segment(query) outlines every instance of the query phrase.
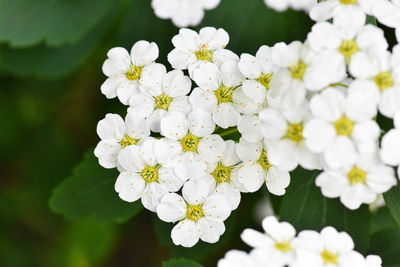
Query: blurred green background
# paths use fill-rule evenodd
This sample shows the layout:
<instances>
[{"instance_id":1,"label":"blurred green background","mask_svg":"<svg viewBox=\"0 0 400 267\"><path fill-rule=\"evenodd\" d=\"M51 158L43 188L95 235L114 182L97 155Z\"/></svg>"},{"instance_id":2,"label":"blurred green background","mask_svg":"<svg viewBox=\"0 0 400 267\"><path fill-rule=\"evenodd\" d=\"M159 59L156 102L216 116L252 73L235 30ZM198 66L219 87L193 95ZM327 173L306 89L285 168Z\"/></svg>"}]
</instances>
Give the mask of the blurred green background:
<instances>
[{"instance_id":1,"label":"blurred green background","mask_svg":"<svg viewBox=\"0 0 400 267\"><path fill-rule=\"evenodd\" d=\"M178 31L171 22L156 18L148 0L0 0L0 191L0 266L75 266L79 267L96 266L161 266L162 262L172 257L185 257L198 261L206 266L212 266L231 248L246 248L240 240L240 232L246 227L260 228L260 223L254 216L255 203L266 196L266 191L244 196L241 204L226 223L227 231L217 245L200 244L193 249L184 249L173 246L169 236L170 226L160 222L152 213L140 209L140 204L121 203L112 186L118 173L99 168L91 153L98 140L95 129L97 122L110 112L125 115L126 109L117 99L107 100L100 92L100 85L105 79L101 67L108 49L119 45L128 49L138 40L156 41L161 53L158 61L170 68L166 58L172 48L171 39ZM291 11L279 14L267 8L261 0L223 0L218 8L207 12L204 20L197 30L204 26L224 27L232 37L228 48L239 54L243 52L255 53L262 44L272 45L279 41L303 40L313 24L304 13ZM54 188L69 176L79 184L64 182L63 186L70 189L61 192L62 196L49 202ZM102 209L114 210L113 205L125 213L122 217L97 212ZM72 171L83 158L86 151L90 162ZM98 186L107 186L106 197L96 191ZM81 205L77 198L90 197L87 205ZM69 206L62 211L60 205Z\"/></svg>"}]
</instances>

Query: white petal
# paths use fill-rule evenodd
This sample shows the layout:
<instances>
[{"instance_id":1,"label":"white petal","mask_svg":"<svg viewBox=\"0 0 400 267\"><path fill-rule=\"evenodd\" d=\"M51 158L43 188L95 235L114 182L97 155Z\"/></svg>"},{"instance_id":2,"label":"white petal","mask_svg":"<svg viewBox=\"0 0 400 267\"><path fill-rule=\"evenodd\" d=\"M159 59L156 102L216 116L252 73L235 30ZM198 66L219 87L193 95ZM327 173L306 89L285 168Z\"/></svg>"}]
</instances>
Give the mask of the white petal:
<instances>
[{"instance_id":1,"label":"white petal","mask_svg":"<svg viewBox=\"0 0 400 267\"><path fill-rule=\"evenodd\" d=\"M161 134L166 137L173 140L178 140L182 138L186 135L189 128L188 127L188 122L186 118L182 113L176 112L170 112L168 115L161 119Z\"/></svg>"},{"instance_id":2,"label":"white petal","mask_svg":"<svg viewBox=\"0 0 400 267\"><path fill-rule=\"evenodd\" d=\"M141 117L134 113L130 112L128 112L125 119L125 122L127 130L127 134L131 137L137 139L142 139L149 136L150 134L149 126L147 121L142 117Z\"/></svg>"},{"instance_id":3,"label":"white petal","mask_svg":"<svg viewBox=\"0 0 400 267\"><path fill-rule=\"evenodd\" d=\"M280 140L275 142L269 147L268 152L268 158L271 164L278 166L283 169L287 171L292 171L298 166L300 159L299 149L298 151L296 144L291 141L287 139L283 139L285 140Z\"/></svg>"},{"instance_id":4,"label":"white petal","mask_svg":"<svg viewBox=\"0 0 400 267\"><path fill-rule=\"evenodd\" d=\"M101 92L109 99L117 97L117 88L119 87L120 83L124 81L124 78L118 77L111 77L107 79L106 80L101 86Z\"/></svg>"},{"instance_id":5,"label":"white petal","mask_svg":"<svg viewBox=\"0 0 400 267\"><path fill-rule=\"evenodd\" d=\"M328 89L324 91L319 95L316 95L311 99L310 104L310 108L314 116L330 121L334 121L340 118L344 111L345 107L345 98L343 94L337 90L333 89Z\"/></svg>"},{"instance_id":6,"label":"white petal","mask_svg":"<svg viewBox=\"0 0 400 267\"><path fill-rule=\"evenodd\" d=\"M226 198L227 202L230 207L231 210L235 210L238 206L240 202L241 196L238 188L234 189L236 188L232 185L228 183L222 183L218 185L215 191L216 194L221 194Z\"/></svg>"},{"instance_id":7,"label":"white petal","mask_svg":"<svg viewBox=\"0 0 400 267\"><path fill-rule=\"evenodd\" d=\"M305 139L306 146L312 151L316 153L320 153L324 151L329 144L334 140L336 134L335 130L333 126L327 122L317 119L313 119L304 125L303 135Z\"/></svg>"},{"instance_id":8,"label":"white petal","mask_svg":"<svg viewBox=\"0 0 400 267\"><path fill-rule=\"evenodd\" d=\"M203 180L191 180L187 182L186 182L182 190L182 194L185 200L191 205L198 205L203 203L206 199L210 190L207 183Z\"/></svg>"},{"instance_id":9,"label":"white petal","mask_svg":"<svg viewBox=\"0 0 400 267\"><path fill-rule=\"evenodd\" d=\"M125 169L133 172L137 172L142 171L143 167L144 169L144 164L145 164L140 151L140 147L135 145L131 145L127 147L123 149L122 149L118 155L118 163Z\"/></svg>"},{"instance_id":10,"label":"white petal","mask_svg":"<svg viewBox=\"0 0 400 267\"><path fill-rule=\"evenodd\" d=\"M117 89L117 94L118 98L122 104L127 105L129 104L130 97L135 94L139 93L139 82L136 80L132 81L126 80L119 84L119 86Z\"/></svg>"},{"instance_id":11,"label":"white petal","mask_svg":"<svg viewBox=\"0 0 400 267\"><path fill-rule=\"evenodd\" d=\"M199 87L209 92L216 91L214 90L218 89L222 81L222 78L220 72L218 68L215 64L207 62L203 64L198 68L193 71L193 79Z\"/></svg>"},{"instance_id":12,"label":"white petal","mask_svg":"<svg viewBox=\"0 0 400 267\"><path fill-rule=\"evenodd\" d=\"M383 161L387 164L392 165L396 165L400 164L400 131L392 129L388 133L383 136L381 144L381 150L380 154Z\"/></svg>"},{"instance_id":13,"label":"white petal","mask_svg":"<svg viewBox=\"0 0 400 267\"><path fill-rule=\"evenodd\" d=\"M215 128L215 124L211 118L211 114L200 108L193 110L188 116L188 127L191 133L198 137L203 137L209 135L213 132Z\"/></svg>"},{"instance_id":14,"label":"white petal","mask_svg":"<svg viewBox=\"0 0 400 267\"><path fill-rule=\"evenodd\" d=\"M118 114L114 114L108 113L103 120L99 121L97 125L97 132L98 136L102 139L114 139L119 141L123 138L125 133L126 133L126 128L123 120Z\"/></svg>"},{"instance_id":15,"label":"white petal","mask_svg":"<svg viewBox=\"0 0 400 267\"><path fill-rule=\"evenodd\" d=\"M212 118L214 122L219 126L224 129L231 127L237 126L238 124L241 120L241 115L231 103L222 103L217 106L217 108L213 111Z\"/></svg>"},{"instance_id":16,"label":"white petal","mask_svg":"<svg viewBox=\"0 0 400 267\"><path fill-rule=\"evenodd\" d=\"M323 195L329 198L335 198L340 196L345 190L349 185L349 183L346 178L340 173L336 171L326 171L318 175L315 182L318 187L320 187Z\"/></svg>"},{"instance_id":17,"label":"white petal","mask_svg":"<svg viewBox=\"0 0 400 267\"><path fill-rule=\"evenodd\" d=\"M108 169L116 167L118 162L117 163L117 158L119 153L121 149L121 147L118 141L111 139L106 139L99 142L94 151L95 156L99 158L99 164L103 167Z\"/></svg>"},{"instance_id":18,"label":"white petal","mask_svg":"<svg viewBox=\"0 0 400 267\"><path fill-rule=\"evenodd\" d=\"M226 148L226 145L222 138L218 135L212 135L202 138L199 144L198 151L199 156L206 161L214 162L217 161L222 158L222 156Z\"/></svg>"},{"instance_id":19,"label":"white petal","mask_svg":"<svg viewBox=\"0 0 400 267\"><path fill-rule=\"evenodd\" d=\"M169 192L176 192L181 189L185 181L178 177L174 171L173 168L167 168L161 167L159 170L159 183L163 185L167 188L168 188Z\"/></svg>"},{"instance_id":20,"label":"white petal","mask_svg":"<svg viewBox=\"0 0 400 267\"><path fill-rule=\"evenodd\" d=\"M199 225L193 221L189 220L184 220L179 223L172 229L171 233L171 237L175 245L181 245L184 247L192 247L199 241L200 233L201 233Z\"/></svg>"},{"instance_id":21,"label":"white petal","mask_svg":"<svg viewBox=\"0 0 400 267\"><path fill-rule=\"evenodd\" d=\"M153 42L151 43L150 43L146 41L137 41L133 46L130 52L133 64L137 66L141 66L146 65L154 61L158 58L159 52L157 44Z\"/></svg>"},{"instance_id":22,"label":"white petal","mask_svg":"<svg viewBox=\"0 0 400 267\"><path fill-rule=\"evenodd\" d=\"M246 162L244 163L238 167L238 179L239 183L243 186L246 191L250 192L254 192L259 190L265 181L263 170L259 165L258 163L254 162Z\"/></svg>"},{"instance_id":23,"label":"white petal","mask_svg":"<svg viewBox=\"0 0 400 267\"><path fill-rule=\"evenodd\" d=\"M207 44L207 46L210 50L214 50L223 48L228 44L229 40L229 36L227 32L223 29L216 29L212 27L205 27L200 30L199 35L202 42Z\"/></svg>"},{"instance_id":24,"label":"white petal","mask_svg":"<svg viewBox=\"0 0 400 267\"><path fill-rule=\"evenodd\" d=\"M144 191L143 192L141 200L144 207L149 210L155 212L157 208L160 203L162 197L166 195L168 192L167 188L162 185L158 183L154 182L155 183L151 183L146 186Z\"/></svg>"},{"instance_id":25,"label":"white petal","mask_svg":"<svg viewBox=\"0 0 400 267\"><path fill-rule=\"evenodd\" d=\"M216 243L219 239L221 235L225 232L225 227L223 222L215 222L210 220L204 219L200 219L198 222L200 229L201 232L200 239L206 242L211 243Z\"/></svg>"},{"instance_id":26,"label":"white petal","mask_svg":"<svg viewBox=\"0 0 400 267\"><path fill-rule=\"evenodd\" d=\"M355 147L352 141L348 137L342 136L338 136L327 148L324 154L325 160L329 167L334 168L332 169L337 169L344 166L350 166L355 163L357 157Z\"/></svg>"},{"instance_id":27,"label":"white petal","mask_svg":"<svg viewBox=\"0 0 400 267\"><path fill-rule=\"evenodd\" d=\"M287 123L281 112L275 109L270 108L266 108L268 109L265 109L260 113L259 118L261 121L260 128L261 132L265 138L272 139L279 139L285 135L287 131Z\"/></svg>"},{"instance_id":28,"label":"white petal","mask_svg":"<svg viewBox=\"0 0 400 267\"><path fill-rule=\"evenodd\" d=\"M231 213L231 209L227 200L222 194L212 194L204 201L203 208L204 214L207 219L211 221L217 222L221 222L227 219Z\"/></svg>"},{"instance_id":29,"label":"white petal","mask_svg":"<svg viewBox=\"0 0 400 267\"><path fill-rule=\"evenodd\" d=\"M231 60L223 63L220 68L222 79L223 84L228 87L235 87L241 84L245 79L245 78L240 71L238 67L238 63L235 61Z\"/></svg>"},{"instance_id":30,"label":"white petal","mask_svg":"<svg viewBox=\"0 0 400 267\"><path fill-rule=\"evenodd\" d=\"M261 69L256 58L254 56L245 53L241 55L240 60L238 64L240 71L248 78L252 79L256 79L260 77L261 73Z\"/></svg>"},{"instance_id":31,"label":"white petal","mask_svg":"<svg viewBox=\"0 0 400 267\"><path fill-rule=\"evenodd\" d=\"M137 200L141 197L143 192L145 188L145 183L144 181L138 174L130 172L124 172L119 175L115 184L115 190L118 194L119 192L119 197L123 200L129 202L133 202Z\"/></svg>"},{"instance_id":32,"label":"white petal","mask_svg":"<svg viewBox=\"0 0 400 267\"><path fill-rule=\"evenodd\" d=\"M175 193L171 193L164 196L161 200L160 204L157 208L157 214L160 219L166 222L175 222L185 217L186 215L186 204L183 198L179 195Z\"/></svg>"},{"instance_id":33,"label":"white petal","mask_svg":"<svg viewBox=\"0 0 400 267\"><path fill-rule=\"evenodd\" d=\"M288 186L290 183L290 174L286 171L274 166L273 166L269 168L267 172L266 183L269 192L275 195L281 195L285 194L286 190L285 190Z\"/></svg>"},{"instance_id":34,"label":"white petal","mask_svg":"<svg viewBox=\"0 0 400 267\"><path fill-rule=\"evenodd\" d=\"M104 74L110 77L115 75L116 74L125 74L125 73L131 62L130 63L130 58L129 54L127 50L121 47L116 47L111 49L107 52L108 59L104 62L104 63L102 67L103 71Z\"/></svg>"},{"instance_id":35,"label":"white petal","mask_svg":"<svg viewBox=\"0 0 400 267\"><path fill-rule=\"evenodd\" d=\"M260 143L251 143L241 138L239 143L236 148L236 152L239 158L243 161L257 161L260 157L262 152L262 148Z\"/></svg>"},{"instance_id":36,"label":"white petal","mask_svg":"<svg viewBox=\"0 0 400 267\"><path fill-rule=\"evenodd\" d=\"M182 96L186 95L190 92L191 86L191 81L189 77L185 75L182 71L178 70L174 70L169 72L164 76L163 83L163 88L165 93L169 96L174 98L178 96Z\"/></svg>"},{"instance_id":37,"label":"white petal","mask_svg":"<svg viewBox=\"0 0 400 267\"><path fill-rule=\"evenodd\" d=\"M197 87L191 93L189 99L192 105L193 105L193 109L199 108L203 108L206 111L211 112L217 108L218 102L217 104L217 99L214 93L212 91L211 93Z\"/></svg>"}]
</instances>

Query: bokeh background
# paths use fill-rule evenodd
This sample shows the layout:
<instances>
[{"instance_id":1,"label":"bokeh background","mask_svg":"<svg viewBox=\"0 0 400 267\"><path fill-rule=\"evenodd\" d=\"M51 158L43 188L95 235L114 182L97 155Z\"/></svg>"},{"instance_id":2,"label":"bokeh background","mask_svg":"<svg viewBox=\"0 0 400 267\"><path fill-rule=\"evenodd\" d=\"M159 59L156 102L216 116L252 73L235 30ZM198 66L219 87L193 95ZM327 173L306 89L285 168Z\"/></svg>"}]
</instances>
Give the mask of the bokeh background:
<instances>
[{"instance_id":1,"label":"bokeh background","mask_svg":"<svg viewBox=\"0 0 400 267\"><path fill-rule=\"evenodd\" d=\"M105 79L100 69L109 49L118 45L129 49L138 40L156 41L160 49L159 61L171 69L166 59L168 52L172 49L171 38L179 31L171 22L156 18L148 0L0 0L0 223L0 266L56 266L60 267L115 266L161 266L162 262L172 257L185 257L199 262L206 266L214 266L227 250L234 248L246 248L240 240L240 233L246 227L260 228L260 218L256 215L267 211L267 207L258 204L267 197L266 191L244 196L239 208L226 223L227 230L220 242L214 245L200 244L193 249L185 249L173 246L169 236L170 226L161 222L150 212L141 210L140 205L121 203L112 186L118 173L99 168L91 153L98 140L95 129L98 121L108 113L118 113L124 117L126 109L117 99L108 100L100 93L100 86ZM243 52L254 54L261 45L271 45L280 41L305 40L312 23L304 13L292 11L277 13L267 8L261 0L222 0L219 8L207 12L204 20L196 30L204 26L222 27L227 30L231 38L228 48L239 54ZM82 183L65 182L61 184L64 189L53 189L69 177ZM124 216L112 219L107 216L120 209ZM84 153L91 163L75 167L84 159ZM388 39L394 44L393 32L387 30ZM85 196L90 198L84 206L78 200ZM101 214L102 208L111 213ZM62 196L54 197L55 192ZM107 192L101 192L105 187Z\"/></svg>"}]
</instances>

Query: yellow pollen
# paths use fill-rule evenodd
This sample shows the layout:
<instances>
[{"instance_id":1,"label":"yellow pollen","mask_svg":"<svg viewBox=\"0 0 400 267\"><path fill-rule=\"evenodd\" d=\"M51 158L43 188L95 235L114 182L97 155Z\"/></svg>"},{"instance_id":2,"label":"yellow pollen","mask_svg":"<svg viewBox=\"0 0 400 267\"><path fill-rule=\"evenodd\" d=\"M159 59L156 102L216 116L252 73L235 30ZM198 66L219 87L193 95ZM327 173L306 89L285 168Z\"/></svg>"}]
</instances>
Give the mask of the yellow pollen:
<instances>
[{"instance_id":1,"label":"yellow pollen","mask_svg":"<svg viewBox=\"0 0 400 267\"><path fill-rule=\"evenodd\" d=\"M363 170L357 167L358 166L353 166L353 168L348 172L347 176L350 183L352 185L363 183L367 180L366 179L367 173Z\"/></svg>"},{"instance_id":2,"label":"yellow pollen","mask_svg":"<svg viewBox=\"0 0 400 267\"><path fill-rule=\"evenodd\" d=\"M158 181L159 175L159 171L160 165L158 164L155 166L145 165L144 169L140 172L140 174L143 179L147 183L159 182Z\"/></svg>"},{"instance_id":3,"label":"yellow pollen","mask_svg":"<svg viewBox=\"0 0 400 267\"><path fill-rule=\"evenodd\" d=\"M338 264L338 254L335 253L328 250L324 250L324 251L320 253L320 255L325 265L326 264Z\"/></svg>"},{"instance_id":4,"label":"yellow pollen","mask_svg":"<svg viewBox=\"0 0 400 267\"><path fill-rule=\"evenodd\" d=\"M218 162L217 166L212 173L213 177L215 178L216 182L217 185L225 182L229 183L230 182L231 172L231 168L229 167L224 166L221 162Z\"/></svg>"},{"instance_id":5,"label":"yellow pollen","mask_svg":"<svg viewBox=\"0 0 400 267\"><path fill-rule=\"evenodd\" d=\"M232 100L233 92L234 91L233 88L229 88L223 85L222 85L215 91L216 99L217 97L218 104L229 102L233 101Z\"/></svg>"},{"instance_id":6,"label":"yellow pollen","mask_svg":"<svg viewBox=\"0 0 400 267\"><path fill-rule=\"evenodd\" d=\"M288 124L288 128L287 130L286 137L292 141L297 143L303 140L303 124L301 123L297 123L299 124Z\"/></svg>"},{"instance_id":7,"label":"yellow pollen","mask_svg":"<svg viewBox=\"0 0 400 267\"><path fill-rule=\"evenodd\" d=\"M383 91L393 86L394 85L394 81L392 76L390 72L382 72L377 75L376 75L374 79L377 86L380 90L381 91Z\"/></svg>"},{"instance_id":8,"label":"yellow pollen","mask_svg":"<svg viewBox=\"0 0 400 267\"><path fill-rule=\"evenodd\" d=\"M125 75L128 80L138 80L140 78L142 70L142 67L140 66L136 66L132 64L131 64L126 73L125 74Z\"/></svg>"},{"instance_id":9,"label":"yellow pollen","mask_svg":"<svg viewBox=\"0 0 400 267\"><path fill-rule=\"evenodd\" d=\"M136 145L139 141L139 139L135 139L126 134L125 134L123 138L120 142L121 147L124 148L131 145Z\"/></svg>"},{"instance_id":10,"label":"yellow pollen","mask_svg":"<svg viewBox=\"0 0 400 267\"><path fill-rule=\"evenodd\" d=\"M204 217L204 213L202 207L203 206L202 204L196 205L191 205L187 204L186 218L188 219L196 222L203 217Z\"/></svg>"},{"instance_id":11,"label":"yellow pollen","mask_svg":"<svg viewBox=\"0 0 400 267\"><path fill-rule=\"evenodd\" d=\"M163 93L156 97L155 100L155 109L162 109L168 111L168 109L173 99L173 98L168 96L167 94Z\"/></svg>"},{"instance_id":12,"label":"yellow pollen","mask_svg":"<svg viewBox=\"0 0 400 267\"><path fill-rule=\"evenodd\" d=\"M345 5L350 5L358 3L357 2L357 0L339 0L340 2L341 3Z\"/></svg>"},{"instance_id":13,"label":"yellow pollen","mask_svg":"<svg viewBox=\"0 0 400 267\"><path fill-rule=\"evenodd\" d=\"M349 64L352 56L357 52L359 51L359 48L355 40L351 39L352 40L344 40L339 48L339 52L344 56L347 64Z\"/></svg>"},{"instance_id":14,"label":"yellow pollen","mask_svg":"<svg viewBox=\"0 0 400 267\"><path fill-rule=\"evenodd\" d=\"M200 139L197 136L193 135L189 132L188 131L187 135L180 140L183 151L188 152L197 152L198 147Z\"/></svg>"},{"instance_id":15,"label":"yellow pollen","mask_svg":"<svg viewBox=\"0 0 400 267\"><path fill-rule=\"evenodd\" d=\"M285 253L289 252L293 250L289 241L284 241L282 242L276 242L274 246L276 249L284 253Z\"/></svg>"},{"instance_id":16,"label":"yellow pollen","mask_svg":"<svg viewBox=\"0 0 400 267\"><path fill-rule=\"evenodd\" d=\"M289 67L290 72L293 79L297 79L302 80L305 72L307 68L307 65L301 60L295 64Z\"/></svg>"},{"instance_id":17,"label":"yellow pollen","mask_svg":"<svg viewBox=\"0 0 400 267\"><path fill-rule=\"evenodd\" d=\"M272 166L269 161L267 156L267 152L263 149L263 150L259 159L258 158L258 162L264 170L267 170Z\"/></svg>"},{"instance_id":18,"label":"yellow pollen","mask_svg":"<svg viewBox=\"0 0 400 267\"><path fill-rule=\"evenodd\" d=\"M344 115L334 123L334 126L338 135L349 136L352 134L354 126L354 122L348 118Z\"/></svg>"},{"instance_id":19,"label":"yellow pollen","mask_svg":"<svg viewBox=\"0 0 400 267\"><path fill-rule=\"evenodd\" d=\"M273 75L273 73L267 73L269 74L262 73L258 79L256 80L260 83L268 90L270 87L270 83L272 79Z\"/></svg>"},{"instance_id":20,"label":"yellow pollen","mask_svg":"<svg viewBox=\"0 0 400 267\"><path fill-rule=\"evenodd\" d=\"M210 61L212 58L212 52L209 50L208 50L206 45L204 43L199 50L195 53L197 59L199 60L206 61Z\"/></svg>"}]
</instances>

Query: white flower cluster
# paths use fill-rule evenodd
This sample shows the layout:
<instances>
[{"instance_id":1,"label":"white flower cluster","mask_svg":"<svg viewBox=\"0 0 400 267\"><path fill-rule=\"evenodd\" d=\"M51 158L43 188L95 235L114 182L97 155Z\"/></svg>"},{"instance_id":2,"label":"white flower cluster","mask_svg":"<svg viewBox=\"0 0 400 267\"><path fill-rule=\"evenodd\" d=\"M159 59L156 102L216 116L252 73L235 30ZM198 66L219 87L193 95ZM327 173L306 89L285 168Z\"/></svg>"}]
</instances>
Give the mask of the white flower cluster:
<instances>
[{"instance_id":1,"label":"white flower cluster","mask_svg":"<svg viewBox=\"0 0 400 267\"><path fill-rule=\"evenodd\" d=\"M305 42L278 43L272 47L261 46L255 56L245 53L240 56L225 48L229 41L228 32L207 26L198 32L184 28L172 40L174 48L167 56L173 70L169 72L164 65L154 62L158 57L158 45L142 40L134 44L130 53L123 48L111 48L102 70L109 77L100 88L107 98L117 98L129 108L125 120L116 114L109 114L98 123L97 131L101 140L94 152L104 168L117 168L121 172L114 186L121 199L130 202L141 200L145 208L158 214L159 219L168 222L178 222L171 234L174 244L191 247L200 240L215 243L225 230L224 221L239 204L241 193L256 192L264 183L271 194L283 195L290 182L290 172L299 166L309 170L323 170L315 181L325 197L338 198L347 208L356 209L362 204L371 204L397 183L394 169L384 164L398 166L400 160L400 45L390 52L382 30L375 26L366 24L366 18L361 0L328 0L317 5L310 12L321 19L333 18L332 22L317 22ZM379 111L384 116L395 119L396 128L387 133L379 147L380 128L375 119Z\"/></svg>"},{"instance_id":2,"label":"white flower cluster","mask_svg":"<svg viewBox=\"0 0 400 267\"><path fill-rule=\"evenodd\" d=\"M202 20L204 16L204 11L216 8L219 4L221 0L152 0L151 5L157 17L164 19L171 19L174 24L178 27L198 26Z\"/></svg>"},{"instance_id":3,"label":"white flower cluster","mask_svg":"<svg viewBox=\"0 0 400 267\"><path fill-rule=\"evenodd\" d=\"M296 235L296 231L292 225L286 222L278 222L275 217L271 216L266 218L262 222L262 226L265 232L262 233L252 229L245 229L241 236L242 240L252 248L251 252L247 253L243 251L236 250L232 250L226 253L225 257L218 262L218 267L281 267L285 266L294 267L323 267L327 266L348 267L382 267L382 262L380 256L370 255L365 258L361 254L354 250L354 244L352 239L346 232L337 232L337 230L330 226L326 227L319 233L317 231L307 230L302 231Z\"/></svg>"}]
</instances>

